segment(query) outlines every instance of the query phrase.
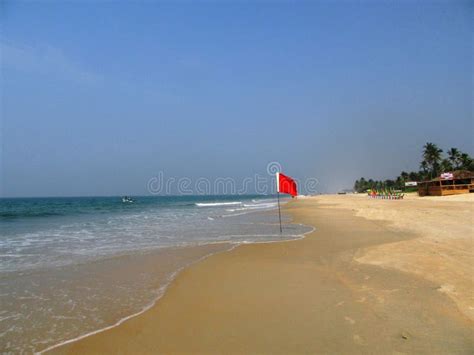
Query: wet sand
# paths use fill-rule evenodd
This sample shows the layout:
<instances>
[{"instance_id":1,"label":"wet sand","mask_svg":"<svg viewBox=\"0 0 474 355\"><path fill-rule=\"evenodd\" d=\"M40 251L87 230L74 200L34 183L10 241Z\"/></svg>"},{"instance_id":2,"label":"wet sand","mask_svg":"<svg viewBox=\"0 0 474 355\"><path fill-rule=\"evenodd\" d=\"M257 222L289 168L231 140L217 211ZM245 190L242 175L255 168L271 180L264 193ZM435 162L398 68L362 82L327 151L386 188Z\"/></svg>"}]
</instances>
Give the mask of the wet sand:
<instances>
[{"instance_id":1,"label":"wet sand","mask_svg":"<svg viewBox=\"0 0 474 355\"><path fill-rule=\"evenodd\" d=\"M112 329L53 350L52 353L156 353L175 354L320 353L371 353L375 354L400 353L437 353L466 354L474 352L473 321L460 303L442 289L444 284L426 274L426 265L411 272L396 263L383 261L397 259L396 255L387 255L387 246L415 243L424 236L415 230L396 227L388 219L359 216L367 199L354 196L335 196L303 199L289 203L284 209L298 222L315 226L316 230L302 240L276 243L243 245L229 252L215 255L183 271L170 286L161 300L148 311ZM391 210L410 200L398 201L369 201L369 208ZM453 280L456 284L463 285L457 292L472 291L472 282ZM472 261L472 242L465 258ZM418 254L411 254L415 259L424 252L415 245ZM435 205L434 209L459 208L452 205L447 207ZM462 222L472 228L472 219ZM437 244L444 242L440 233ZM464 273L453 273L453 279ZM450 248L457 244L452 240Z\"/></svg>"},{"instance_id":2,"label":"wet sand","mask_svg":"<svg viewBox=\"0 0 474 355\"><path fill-rule=\"evenodd\" d=\"M22 271L9 274L3 273L0 278L1 299L0 304L0 354L30 354L55 345L65 339L76 339L81 336L112 326L135 314L142 312L154 304L179 270L195 263L210 255L229 250L235 246L225 243L197 246L161 248L131 255L118 255L86 263L67 265L61 267Z\"/></svg>"}]
</instances>

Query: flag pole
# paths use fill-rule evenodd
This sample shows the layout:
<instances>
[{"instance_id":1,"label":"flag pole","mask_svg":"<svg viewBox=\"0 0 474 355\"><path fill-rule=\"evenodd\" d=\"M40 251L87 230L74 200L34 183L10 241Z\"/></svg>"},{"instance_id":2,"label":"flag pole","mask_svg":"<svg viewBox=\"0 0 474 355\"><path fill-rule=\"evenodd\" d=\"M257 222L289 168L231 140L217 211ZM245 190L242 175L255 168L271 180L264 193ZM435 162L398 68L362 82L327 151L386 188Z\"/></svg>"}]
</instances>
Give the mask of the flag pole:
<instances>
[{"instance_id":1,"label":"flag pole","mask_svg":"<svg viewBox=\"0 0 474 355\"><path fill-rule=\"evenodd\" d=\"M280 234L282 234L282 230L281 217L280 204L279 193L277 190L278 209L279 215Z\"/></svg>"},{"instance_id":2,"label":"flag pole","mask_svg":"<svg viewBox=\"0 0 474 355\"><path fill-rule=\"evenodd\" d=\"M280 206L279 191L279 172L277 172L276 175L276 182L277 192L278 208L279 218L280 234L282 234L281 214Z\"/></svg>"}]
</instances>

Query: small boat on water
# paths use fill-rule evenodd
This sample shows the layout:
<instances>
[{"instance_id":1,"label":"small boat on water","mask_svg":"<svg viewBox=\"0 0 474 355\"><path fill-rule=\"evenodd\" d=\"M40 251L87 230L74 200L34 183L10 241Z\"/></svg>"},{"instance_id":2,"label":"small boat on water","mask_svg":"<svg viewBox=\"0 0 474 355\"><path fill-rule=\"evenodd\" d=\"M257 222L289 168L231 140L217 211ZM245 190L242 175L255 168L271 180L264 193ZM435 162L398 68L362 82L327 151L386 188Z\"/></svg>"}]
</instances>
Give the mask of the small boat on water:
<instances>
[{"instance_id":1,"label":"small boat on water","mask_svg":"<svg viewBox=\"0 0 474 355\"><path fill-rule=\"evenodd\" d=\"M135 202L132 198L128 196L124 196L123 198L122 196L122 202L125 203L133 203Z\"/></svg>"}]
</instances>

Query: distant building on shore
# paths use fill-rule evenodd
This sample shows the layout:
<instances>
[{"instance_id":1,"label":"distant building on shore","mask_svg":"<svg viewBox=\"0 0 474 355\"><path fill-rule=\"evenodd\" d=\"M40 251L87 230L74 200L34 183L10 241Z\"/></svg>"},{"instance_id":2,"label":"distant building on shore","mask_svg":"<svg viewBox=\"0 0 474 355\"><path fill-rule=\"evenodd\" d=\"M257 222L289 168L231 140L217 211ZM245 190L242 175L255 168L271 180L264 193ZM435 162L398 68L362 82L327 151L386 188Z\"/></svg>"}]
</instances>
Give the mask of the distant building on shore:
<instances>
[{"instance_id":1,"label":"distant building on shore","mask_svg":"<svg viewBox=\"0 0 474 355\"><path fill-rule=\"evenodd\" d=\"M441 196L467 193L474 192L474 173L469 171L455 171L453 172L447 172L442 174L438 177L428 181L417 182L419 196Z\"/></svg>"}]
</instances>

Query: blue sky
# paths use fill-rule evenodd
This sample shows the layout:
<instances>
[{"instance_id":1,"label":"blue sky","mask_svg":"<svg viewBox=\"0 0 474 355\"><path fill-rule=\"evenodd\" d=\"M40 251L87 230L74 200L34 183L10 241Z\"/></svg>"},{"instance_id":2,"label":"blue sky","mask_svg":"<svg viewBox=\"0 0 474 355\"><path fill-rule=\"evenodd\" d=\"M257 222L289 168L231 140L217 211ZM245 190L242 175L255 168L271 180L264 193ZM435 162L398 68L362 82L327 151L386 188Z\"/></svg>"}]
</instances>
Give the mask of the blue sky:
<instances>
[{"instance_id":1,"label":"blue sky","mask_svg":"<svg viewBox=\"0 0 474 355\"><path fill-rule=\"evenodd\" d=\"M350 187L358 177L393 178L402 170L417 170L423 144L432 140L445 149L455 146L472 154L472 20L473 8L469 2L283 2L222 1L218 2L20 2L6 0L0 5L1 37L1 196L119 195L147 193L147 181L161 170L168 176L199 178L231 177L239 179L258 173L264 174L267 162L278 161L287 174L300 178L316 177L322 192Z\"/></svg>"}]
</instances>

